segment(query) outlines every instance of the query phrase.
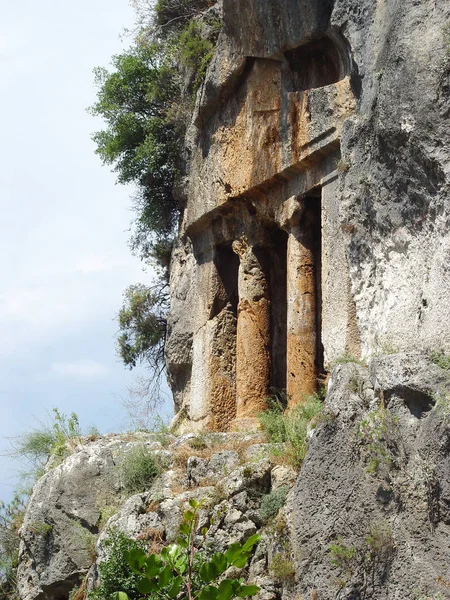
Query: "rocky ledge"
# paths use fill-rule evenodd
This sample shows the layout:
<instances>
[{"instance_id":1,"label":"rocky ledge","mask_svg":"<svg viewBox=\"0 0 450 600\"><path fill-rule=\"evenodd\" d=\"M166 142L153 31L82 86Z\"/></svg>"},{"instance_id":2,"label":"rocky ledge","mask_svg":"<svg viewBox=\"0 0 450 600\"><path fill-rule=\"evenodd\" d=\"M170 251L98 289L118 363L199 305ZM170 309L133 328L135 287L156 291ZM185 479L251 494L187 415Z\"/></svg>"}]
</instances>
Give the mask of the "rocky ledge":
<instances>
[{"instance_id":1,"label":"rocky ledge","mask_svg":"<svg viewBox=\"0 0 450 600\"><path fill-rule=\"evenodd\" d=\"M262 434L213 433L200 435L136 434L128 436L109 436L81 445L63 463L48 471L36 486L29 503L21 533L22 541L18 584L22 600L67 600L71 590L84 581L84 589L92 589L99 581L98 565L108 556L108 539L115 530L131 538L143 540L153 549L174 540L190 499L203 501L199 525L213 522L207 535L207 545L214 551L222 551L233 541L243 541L256 532L263 535L245 575L261 587L257 600L319 599L432 600L450 597L450 455L450 372L422 353L379 356L365 365L353 361L336 366L331 375L324 410L315 428L310 430L308 451L298 476ZM142 492L132 493L124 468L128 456L140 448L150 452L165 469Z\"/></svg>"}]
</instances>

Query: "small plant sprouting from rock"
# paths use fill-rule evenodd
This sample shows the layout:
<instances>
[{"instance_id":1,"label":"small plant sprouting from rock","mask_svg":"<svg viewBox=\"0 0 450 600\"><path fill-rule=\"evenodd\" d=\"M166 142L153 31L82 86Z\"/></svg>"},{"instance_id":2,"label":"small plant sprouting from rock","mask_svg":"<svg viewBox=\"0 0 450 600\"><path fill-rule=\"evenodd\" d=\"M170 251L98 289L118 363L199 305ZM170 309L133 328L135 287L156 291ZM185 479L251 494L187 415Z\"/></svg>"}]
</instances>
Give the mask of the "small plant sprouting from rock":
<instances>
[{"instance_id":1,"label":"small plant sprouting from rock","mask_svg":"<svg viewBox=\"0 0 450 600\"><path fill-rule=\"evenodd\" d=\"M351 166L350 160L346 160L341 158L341 159L336 162L336 170L341 173L345 173L349 171Z\"/></svg>"},{"instance_id":2,"label":"small plant sprouting from rock","mask_svg":"<svg viewBox=\"0 0 450 600\"><path fill-rule=\"evenodd\" d=\"M284 583L291 583L295 578L296 571L292 561L288 555L287 551L283 551L275 554L270 564L269 569L271 573L279 582Z\"/></svg>"},{"instance_id":3,"label":"small plant sprouting from rock","mask_svg":"<svg viewBox=\"0 0 450 600\"><path fill-rule=\"evenodd\" d=\"M345 353L335 359L330 366L332 368L338 365L352 363L357 364L363 367L366 367L367 365L363 360L359 359L351 354L347 352L345 352Z\"/></svg>"},{"instance_id":4,"label":"small plant sprouting from rock","mask_svg":"<svg viewBox=\"0 0 450 600\"><path fill-rule=\"evenodd\" d=\"M42 474L43 468L51 456L57 459L55 464L58 464L72 452L82 436L82 431L79 424L78 416L74 412L68 417L56 408L52 408L52 420L49 424L43 423L39 423L39 427L20 435L12 442L13 449L10 455L25 458L31 464L33 480Z\"/></svg>"},{"instance_id":5,"label":"small plant sprouting from rock","mask_svg":"<svg viewBox=\"0 0 450 600\"><path fill-rule=\"evenodd\" d=\"M384 570L389 563L395 550L395 545L390 522L383 520L371 524L369 531L363 542L357 546L353 545L345 544L339 536L329 547L330 561L332 565L340 570L340 576L337 582L340 588L344 587L350 579L359 573L366 581L369 576L373 579L376 569L380 568Z\"/></svg>"},{"instance_id":6,"label":"small plant sprouting from rock","mask_svg":"<svg viewBox=\"0 0 450 600\"><path fill-rule=\"evenodd\" d=\"M269 570L273 577L279 581L282 585L288 586L294 582L296 573L292 558L290 539L289 532L285 515L281 514L271 521L270 526L266 529L272 539L272 544L275 551L269 565Z\"/></svg>"},{"instance_id":7,"label":"small plant sprouting from rock","mask_svg":"<svg viewBox=\"0 0 450 600\"><path fill-rule=\"evenodd\" d=\"M367 472L374 475L378 475L382 467L388 470L393 466L394 456L393 449L389 446L392 444L397 446L398 442L396 432L398 419L383 407L379 408L370 412L366 418L361 421L358 435L364 445L364 452L367 465Z\"/></svg>"},{"instance_id":8,"label":"small plant sprouting from rock","mask_svg":"<svg viewBox=\"0 0 450 600\"><path fill-rule=\"evenodd\" d=\"M259 419L273 446L272 453L299 470L308 449L308 430L315 427L318 422L323 411L323 402L317 393L306 397L291 409L285 411L282 403L278 398L273 398L269 410L259 415Z\"/></svg>"},{"instance_id":9,"label":"small plant sprouting from rock","mask_svg":"<svg viewBox=\"0 0 450 600\"><path fill-rule=\"evenodd\" d=\"M355 546L351 545L347 545L343 543L341 538L340 538L334 543L330 544L329 549L332 565L338 568L347 574L351 575L354 569L357 556L357 550Z\"/></svg>"},{"instance_id":10,"label":"small plant sprouting from rock","mask_svg":"<svg viewBox=\"0 0 450 600\"><path fill-rule=\"evenodd\" d=\"M356 547L352 545L347 545L343 543L341 538L338 538L335 543L330 544L329 548L330 560L331 564L340 570L340 575L337 581L338 586L340 589L344 588L348 581L353 575L357 567L358 560Z\"/></svg>"},{"instance_id":11,"label":"small plant sprouting from rock","mask_svg":"<svg viewBox=\"0 0 450 600\"><path fill-rule=\"evenodd\" d=\"M450 370L450 356L441 351L439 352L434 352L430 354L430 360L435 364L441 368L445 370Z\"/></svg>"},{"instance_id":12,"label":"small plant sprouting from rock","mask_svg":"<svg viewBox=\"0 0 450 600\"><path fill-rule=\"evenodd\" d=\"M203 527L198 533L199 511L203 503L190 499L191 509L185 512L180 527L179 536L174 543L162 549L161 554L148 554L142 549L136 548L126 553L124 558L136 578L137 588L143 598L159 598L163 600L170 600L180 597L190 600L231 600L237 597L244 598L256 595L260 589L256 585L245 585L243 578L222 578L223 574L232 567L240 569L246 566L254 547L260 539L260 535L253 535L243 544L238 542L231 544L224 553L217 552L210 558L201 550L209 528ZM113 597L117 600L132 600L127 593L119 589Z\"/></svg>"},{"instance_id":13,"label":"small plant sprouting from rock","mask_svg":"<svg viewBox=\"0 0 450 600\"><path fill-rule=\"evenodd\" d=\"M187 443L189 447L190 447L196 450L205 450L207 447L207 443L204 435L197 435L196 437L189 439Z\"/></svg>"},{"instance_id":14,"label":"small plant sprouting from rock","mask_svg":"<svg viewBox=\"0 0 450 600\"><path fill-rule=\"evenodd\" d=\"M86 528L79 522L75 522L73 526L73 535L76 540L77 546L84 551L91 563L94 563L96 559L96 546L98 538L98 535L93 533Z\"/></svg>"},{"instance_id":15,"label":"small plant sprouting from rock","mask_svg":"<svg viewBox=\"0 0 450 600\"><path fill-rule=\"evenodd\" d=\"M29 524L28 527L29 531L36 535L40 535L41 536L46 537L50 535L53 529L52 525L48 523L39 521L35 521L35 522Z\"/></svg>"},{"instance_id":16,"label":"small plant sprouting from rock","mask_svg":"<svg viewBox=\"0 0 450 600\"><path fill-rule=\"evenodd\" d=\"M100 508L100 518L98 524L98 530L101 531L104 529L109 519L116 514L118 510L117 506L111 505L107 505Z\"/></svg>"},{"instance_id":17,"label":"small plant sprouting from rock","mask_svg":"<svg viewBox=\"0 0 450 600\"><path fill-rule=\"evenodd\" d=\"M284 506L289 490L288 486L283 485L264 496L263 496L259 513L261 518L263 522L266 522L277 515L280 509Z\"/></svg>"},{"instance_id":18,"label":"small plant sprouting from rock","mask_svg":"<svg viewBox=\"0 0 450 600\"><path fill-rule=\"evenodd\" d=\"M386 521L380 521L371 525L370 529L365 541L366 541L368 552L366 559L370 562L384 560L388 559L393 553L395 549L394 541L391 524Z\"/></svg>"},{"instance_id":19,"label":"small plant sprouting from rock","mask_svg":"<svg viewBox=\"0 0 450 600\"><path fill-rule=\"evenodd\" d=\"M129 494L142 492L149 488L155 478L161 474L163 466L160 458L144 444L139 444L125 452L120 463L120 469L121 481L124 488Z\"/></svg>"}]
</instances>

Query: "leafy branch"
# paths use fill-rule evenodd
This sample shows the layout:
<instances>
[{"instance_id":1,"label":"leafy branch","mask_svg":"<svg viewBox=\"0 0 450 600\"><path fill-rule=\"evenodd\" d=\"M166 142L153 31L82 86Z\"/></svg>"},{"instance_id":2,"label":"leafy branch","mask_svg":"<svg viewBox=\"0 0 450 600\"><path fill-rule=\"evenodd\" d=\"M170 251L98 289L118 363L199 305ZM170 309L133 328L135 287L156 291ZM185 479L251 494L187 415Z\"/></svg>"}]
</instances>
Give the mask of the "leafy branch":
<instances>
[{"instance_id":1,"label":"leafy branch","mask_svg":"<svg viewBox=\"0 0 450 600\"><path fill-rule=\"evenodd\" d=\"M225 553L217 552L209 559L202 550L208 531L208 527L201 528L201 536L197 535L199 520L199 511L203 503L190 499L191 509L185 512L179 530L180 534L176 541L163 549L160 554L148 554L138 547L125 554L125 559L133 572L139 576L137 587L139 591L146 598L156 598L160 600L175 600L180 594L188 600L231 600L237 597L244 598L256 595L260 588L255 585L246 585L242 579L221 578L230 567L245 568L254 547L260 539L260 535L253 535L243 544L237 542L230 545ZM113 600L129 600L125 592L117 591Z\"/></svg>"}]
</instances>

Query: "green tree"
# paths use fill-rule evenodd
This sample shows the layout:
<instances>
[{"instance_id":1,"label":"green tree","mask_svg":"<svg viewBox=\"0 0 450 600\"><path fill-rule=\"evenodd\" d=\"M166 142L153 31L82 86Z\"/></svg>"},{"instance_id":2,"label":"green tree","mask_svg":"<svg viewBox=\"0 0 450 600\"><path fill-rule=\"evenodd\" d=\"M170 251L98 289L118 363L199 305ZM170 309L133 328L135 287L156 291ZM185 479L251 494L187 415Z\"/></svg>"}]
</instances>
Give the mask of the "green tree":
<instances>
[{"instance_id":1,"label":"green tree","mask_svg":"<svg viewBox=\"0 0 450 600\"><path fill-rule=\"evenodd\" d=\"M120 331L117 339L119 355L126 366L133 368L139 363L145 362L156 375L161 373L164 367L164 347L167 325L166 315L168 308L168 298L167 289L167 284L148 287L142 284L136 284L127 288L124 293L124 302L118 316Z\"/></svg>"},{"instance_id":2,"label":"green tree","mask_svg":"<svg viewBox=\"0 0 450 600\"><path fill-rule=\"evenodd\" d=\"M104 164L113 165L113 170L118 174L118 183L135 183L137 187L134 203L137 214L134 236L131 241L132 249L146 259L150 257L155 240L166 240L173 232L179 211L173 192L174 179L177 173L180 149L180 136L176 125L168 116L174 102L180 96L180 83L177 69L171 64L160 43L137 44L125 52L112 58L113 72L103 68L94 69L95 81L99 88L97 101L89 110L93 115L102 117L106 124L105 129L92 135L97 147L97 152Z\"/></svg>"},{"instance_id":3,"label":"green tree","mask_svg":"<svg viewBox=\"0 0 450 600\"><path fill-rule=\"evenodd\" d=\"M119 355L126 366L132 368L143 362L151 369L153 377L149 380L148 389L157 392L159 379L164 367L164 345L166 333L166 315L168 308L168 272L173 239L180 212L173 190L180 169L183 134L193 106L192 99L205 75L221 25L217 12L208 9L215 3L209 0L130 0L138 16L134 43L127 51L112 57L112 70L97 67L94 71L98 91L97 100L89 109L92 115L102 117L106 127L92 135L103 163L113 167L119 183L126 184L133 183L137 187L132 202L136 217L133 223L130 245L133 252L146 262L153 262L162 267L158 282L152 287L137 284L129 287L124 294L124 302L118 316L120 330L117 339Z\"/></svg>"}]
</instances>

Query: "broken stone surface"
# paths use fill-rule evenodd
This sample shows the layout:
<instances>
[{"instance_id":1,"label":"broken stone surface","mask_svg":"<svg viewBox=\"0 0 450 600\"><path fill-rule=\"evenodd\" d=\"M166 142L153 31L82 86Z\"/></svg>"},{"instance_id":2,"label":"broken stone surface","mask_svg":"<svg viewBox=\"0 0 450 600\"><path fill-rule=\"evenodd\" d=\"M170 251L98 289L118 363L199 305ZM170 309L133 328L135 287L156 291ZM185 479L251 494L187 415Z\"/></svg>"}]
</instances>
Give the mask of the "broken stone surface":
<instances>
[{"instance_id":1,"label":"broken stone surface","mask_svg":"<svg viewBox=\"0 0 450 600\"><path fill-rule=\"evenodd\" d=\"M20 534L21 540L17 585L21 599L28 600L66 597L79 579L80 573L86 572L92 560L91 552L102 516L102 509L120 499L121 484L118 471L115 467L121 450L130 444L113 438L103 440L82 446L79 451L45 474L38 482L29 501Z\"/></svg>"},{"instance_id":2,"label":"broken stone surface","mask_svg":"<svg viewBox=\"0 0 450 600\"><path fill-rule=\"evenodd\" d=\"M235 451L225 451L212 455L211 459L204 459L193 456L188 459L187 466L187 477L193 486L204 485L205 481L211 481L216 482L231 472L235 470L240 463L239 454Z\"/></svg>"}]
</instances>

